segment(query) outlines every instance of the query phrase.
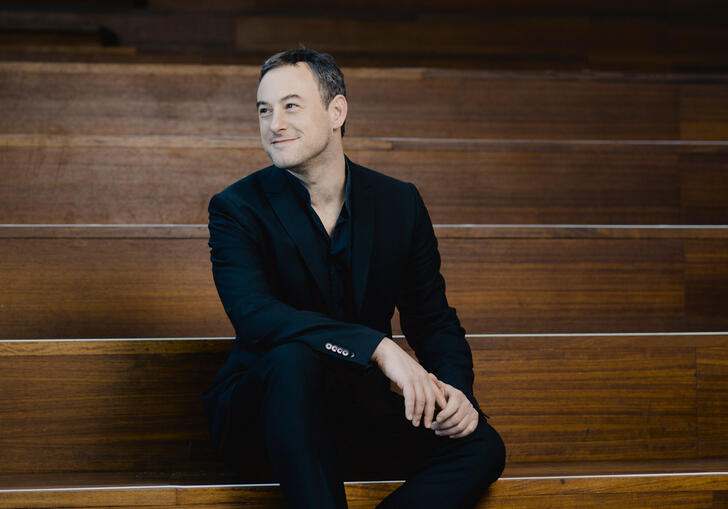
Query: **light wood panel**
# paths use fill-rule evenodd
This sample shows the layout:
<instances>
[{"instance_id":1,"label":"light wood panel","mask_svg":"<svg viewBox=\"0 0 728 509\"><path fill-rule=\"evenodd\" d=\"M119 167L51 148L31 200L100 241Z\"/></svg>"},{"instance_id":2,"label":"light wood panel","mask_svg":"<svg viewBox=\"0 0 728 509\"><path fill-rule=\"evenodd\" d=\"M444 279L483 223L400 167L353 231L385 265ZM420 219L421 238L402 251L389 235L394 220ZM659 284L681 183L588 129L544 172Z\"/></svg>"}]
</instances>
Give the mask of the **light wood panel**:
<instances>
[{"instance_id":1,"label":"light wood panel","mask_svg":"<svg viewBox=\"0 0 728 509\"><path fill-rule=\"evenodd\" d=\"M728 330L728 320L720 303L725 301L727 239L692 240L683 238L591 238L587 228L585 235L568 238L468 238L444 238L439 241L449 300L454 307L468 332L506 333L573 332L695 331ZM212 282L208 248L204 238L124 238L124 228L118 228L112 238L4 238L0 248L0 270L5 280L0 309L0 336L7 338L226 336L233 335Z\"/></svg>"},{"instance_id":2,"label":"light wood panel","mask_svg":"<svg viewBox=\"0 0 728 509\"><path fill-rule=\"evenodd\" d=\"M710 122L711 139L727 140L725 113L727 105L716 88L722 87L726 78L718 76L708 83L681 84L685 77L629 78L620 75L560 74L548 77L535 73L388 71L353 70L346 75L350 106L347 132L350 136L369 137L395 136L404 137L582 139L702 139L701 133L681 128L681 122ZM88 134L258 135L254 104L258 67L174 66L90 64L50 64L6 63L0 65L0 86L5 92L0 100L4 114L0 122L0 133ZM707 92L701 101L682 100L683 95L700 96L703 89Z\"/></svg>"},{"instance_id":3,"label":"light wood panel","mask_svg":"<svg viewBox=\"0 0 728 509\"><path fill-rule=\"evenodd\" d=\"M728 146L640 145L586 143L432 142L380 140L372 148L368 139L347 140L347 154L356 162L418 185L435 224L728 224L728 180L724 162L728 157ZM212 195L238 179L271 163L255 139L147 137L0 136L0 168L5 182L0 191L0 218L3 223L150 223L207 223L207 204Z\"/></svg>"},{"instance_id":4,"label":"light wood panel","mask_svg":"<svg viewBox=\"0 0 728 509\"><path fill-rule=\"evenodd\" d=\"M475 395L506 442L509 462L685 459L709 456L728 458L728 443L715 441L717 430L728 414L726 406L705 404L726 399L728 387L716 382L727 373L724 365L715 364L709 372L704 361L696 360L696 351L723 352L728 346L728 335L669 336L469 337L476 370ZM0 403L0 449L3 453L2 472L115 471L183 473L178 483L231 482L231 478L207 444L207 434L200 397L230 350L231 340L182 340L90 341L60 341L0 342L0 378L5 396ZM630 472L644 472L667 464L633 465ZM596 472L607 473L624 468L612 462ZM145 484L158 482L159 477L143 475L138 480ZM538 475L538 466L532 466L521 475ZM701 468L684 462L674 468ZM550 471L552 476L560 467L553 465Z\"/></svg>"}]
</instances>

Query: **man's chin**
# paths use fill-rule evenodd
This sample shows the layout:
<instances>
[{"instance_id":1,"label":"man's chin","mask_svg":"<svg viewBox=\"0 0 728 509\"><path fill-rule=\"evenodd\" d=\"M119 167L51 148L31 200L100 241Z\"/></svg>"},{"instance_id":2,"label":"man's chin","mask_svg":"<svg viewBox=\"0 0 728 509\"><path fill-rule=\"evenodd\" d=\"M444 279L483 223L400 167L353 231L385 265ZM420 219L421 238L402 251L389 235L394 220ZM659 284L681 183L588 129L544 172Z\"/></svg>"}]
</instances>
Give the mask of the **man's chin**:
<instances>
[{"instance_id":1,"label":"man's chin","mask_svg":"<svg viewBox=\"0 0 728 509\"><path fill-rule=\"evenodd\" d=\"M300 163L296 158L290 157L282 157L281 154L272 153L271 151L267 151L267 154L274 165L279 168L284 169L288 169L292 168L296 166Z\"/></svg>"}]
</instances>

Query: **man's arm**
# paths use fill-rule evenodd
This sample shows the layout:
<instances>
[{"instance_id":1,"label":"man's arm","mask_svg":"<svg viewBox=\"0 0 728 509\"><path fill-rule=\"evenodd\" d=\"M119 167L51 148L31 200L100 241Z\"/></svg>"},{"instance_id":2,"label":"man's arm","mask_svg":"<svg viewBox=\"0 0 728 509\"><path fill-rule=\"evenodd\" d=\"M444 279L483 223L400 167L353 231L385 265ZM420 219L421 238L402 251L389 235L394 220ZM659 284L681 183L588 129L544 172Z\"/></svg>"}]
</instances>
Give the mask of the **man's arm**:
<instances>
[{"instance_id":1,"label":"man's arm","mask_svg":"<svg viewBox=\"0 0 728 509\"><path fill-rule=\"evenodd\" d=\"M224 308L234 326L237 337L253 350L266 351L284 343L292 341L303 342L313 349L332 356L367 366L374 351L385 335L362 325L336 321L322 313L296 309L275 297L266 268L267 263L262 236L251 216L225 196L218 194L212 198L209 208L210 220L209 225L212 268L216 286Z\"/></svg>"},{"instance_id":2,"label":"man's arm","mask_svg":"<svg viewBox=\"0 0 728 509\"><path fill-rule=\"evenodd\" d=\"M409 265L403 280L403 288L398 304L403 332L424 368L433 373L440 382L439 387L444 393L448 403L437 416L436 428L441 435L459 437L474 430L473 421L476 426L479 409L473 393L473 373L471 352L454 309L449 307L445 294L445 282L440 272L440 259L433 227L425 206L415 187L411 186L415 203L416 211Z\"/></svg>"}]
</instances>

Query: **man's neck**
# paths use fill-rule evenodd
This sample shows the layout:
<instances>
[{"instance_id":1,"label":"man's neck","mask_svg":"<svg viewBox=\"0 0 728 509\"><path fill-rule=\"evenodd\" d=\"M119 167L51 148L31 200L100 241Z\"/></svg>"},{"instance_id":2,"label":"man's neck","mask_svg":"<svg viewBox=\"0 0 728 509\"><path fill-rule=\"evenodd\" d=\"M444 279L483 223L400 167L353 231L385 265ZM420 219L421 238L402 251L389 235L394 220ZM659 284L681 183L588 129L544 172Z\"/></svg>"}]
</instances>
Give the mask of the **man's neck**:
<instances>
[{"instance_id":1,"label":"man's neck","mask_svg":"<svg viewBox=\"0 0 728 509\"><path fill-rule=\"evenodd\" d=\"M302 182L309 192L311 200L311 204L315 209L332 207L340 207L345 199L346 169L346 164L343 152L341 152L340 157L336 157L324 163L302 169L296 168L288 170Z\"/></svg>"}]
</instances>

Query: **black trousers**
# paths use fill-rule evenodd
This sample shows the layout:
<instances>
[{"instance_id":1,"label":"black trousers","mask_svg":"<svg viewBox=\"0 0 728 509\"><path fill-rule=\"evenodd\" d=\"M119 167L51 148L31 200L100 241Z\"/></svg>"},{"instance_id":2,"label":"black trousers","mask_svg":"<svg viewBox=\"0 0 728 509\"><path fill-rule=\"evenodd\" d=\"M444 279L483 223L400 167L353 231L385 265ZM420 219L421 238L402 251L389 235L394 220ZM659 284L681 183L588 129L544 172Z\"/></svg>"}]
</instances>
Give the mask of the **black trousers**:
<instances>
[{"instance_id":1,"label":"black trousers","mask_svg":"<svg viewBox=\"0 0 728 509\"><path fill-rule=\"evenodd\" d=\"M389 382L376 367L364 368L319 353L302 344L293 342L278 347L268 352L259 363L239 378L228 412L230 431L223 446L225 456L252 481L278 480L281 484L290 507L319 509L347 507L342 481L405 479L405 483L381 503L381 508L471 508L502 472L505 460L505 447L498 433L482 418L475 432L465 438L453 439L438 436L421 426L416 429L405 419L403 397L390 390Z\"/></svg>"}]
</instances>

